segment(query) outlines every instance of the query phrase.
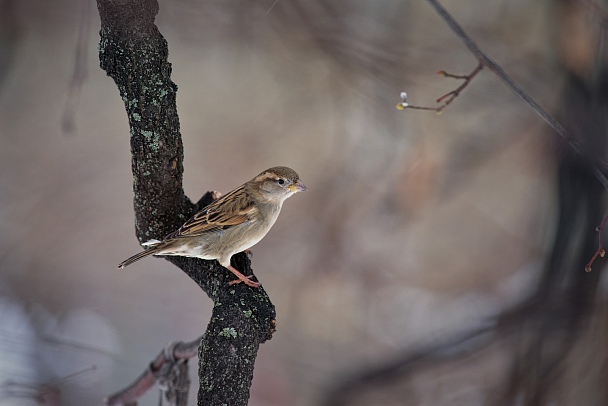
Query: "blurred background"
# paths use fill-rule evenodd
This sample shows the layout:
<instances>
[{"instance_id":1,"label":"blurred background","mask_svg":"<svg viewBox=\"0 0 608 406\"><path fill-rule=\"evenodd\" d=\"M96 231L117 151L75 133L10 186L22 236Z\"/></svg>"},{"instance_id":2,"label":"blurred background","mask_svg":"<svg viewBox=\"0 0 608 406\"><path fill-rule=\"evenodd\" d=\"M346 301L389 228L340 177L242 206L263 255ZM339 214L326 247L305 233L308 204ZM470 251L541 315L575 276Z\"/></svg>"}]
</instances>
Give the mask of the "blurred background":
<instances>
[{"instance_id":1,"label":"blurred background","mask_svg":"<svg viewBox=\"0 0 608 406\"><path fill-rule=\"evenodd\" d=\"M410 104L434 106L436 99L462 83L436 74L440 69L456 75L470 73L478 63L425 1L295 0L216 1L162 0L156 23L168 42L185 152L184 188L194 202L207 190L229 191L270 166L287 165L296 169L310 190L287 201L275 228L253 250L253 267L277 308L278 332L260 348L249 405L484 405L505 404L606 405L608 372L606 284L599 259L588 274L583 269L597 248L597 227L604 215L604 192L589 170L590 162L604 169L608 91L602 27L607 23L600 3L550 0L444 1L447 8L476 42L546 109L556 115L582 146L585 160L572 153L541 120L489 71L484 69L443 113L394 109L405 90ZM132 382L169 340L191 341L204 332L213 304L188 277L164 260L150 258L122 271L115 265L140 250L134 234L128 121L118 90L98 64L99 16L94 2L85 0L0 0L0 405L101 405L104 397ZM158 404L156 388L140 400L142 405ZM192 380L196 382L196 361L191 364ZM197 404L194 384L190 404Z\"/></svg>"}]
</instances>

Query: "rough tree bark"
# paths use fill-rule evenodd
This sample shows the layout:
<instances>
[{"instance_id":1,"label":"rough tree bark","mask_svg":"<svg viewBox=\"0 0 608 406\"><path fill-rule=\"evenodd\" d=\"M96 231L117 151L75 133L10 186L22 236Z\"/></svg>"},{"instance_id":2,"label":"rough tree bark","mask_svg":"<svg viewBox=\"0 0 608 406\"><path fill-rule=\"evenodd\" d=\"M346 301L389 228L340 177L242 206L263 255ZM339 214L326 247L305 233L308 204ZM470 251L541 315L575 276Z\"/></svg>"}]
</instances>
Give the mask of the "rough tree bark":
<instances>
[{"instance_id":1,"label":"rough tree bark","mask_svg":"<svg viewBox=\"0 0 608 406\"><path fill-rule=\"evenodd\" d=\"M140 242L155 238L160 239L177 228L194 213L208 202L208 194L195 204L186 197L182 187L183 149L176 106L176 86L171 80L171 65L168 61L168 45L154 23L159 7L156 0L97 0L101 23L99 51L101 68L115 81L126 108L130 127L136 235ZM198 405L247 405L255 360L260 344L271 338L275 325L275 309L263 288L253 289L242 284L227 286L233 276L216 262L176 257L168 259L191 277L214 302L213 313L199 348L199 382ZM251 275L250 262L244 253L233 256L233 265L246 275Z\"/></svg>"}]
</instances>

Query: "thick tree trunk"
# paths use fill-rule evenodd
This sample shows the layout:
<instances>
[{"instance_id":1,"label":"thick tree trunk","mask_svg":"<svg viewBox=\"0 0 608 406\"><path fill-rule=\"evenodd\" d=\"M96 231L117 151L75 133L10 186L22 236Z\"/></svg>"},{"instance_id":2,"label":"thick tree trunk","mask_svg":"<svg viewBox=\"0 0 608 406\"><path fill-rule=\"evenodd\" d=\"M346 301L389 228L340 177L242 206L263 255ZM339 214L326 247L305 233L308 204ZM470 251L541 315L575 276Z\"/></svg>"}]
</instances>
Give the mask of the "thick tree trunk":
<instances>
[{"instance_id":1,"label":"thick tree trunk","mask_svg":"<svg viewBox=\"0 0 608 406\"><path fill-rule=\"evenodd\" d=\"M197 204L192 203L184 194L182 186L183 160L183 149L176 106L176 85L172 82L167 43L153 22L159 9L157 0L97 0L101 23L99 52L101 68L115 81L126 108L130 126L136 235L140 242L161 238L176 229L208 201L208 194ZM253 373L253 368L259 345L272 337L275 325L275 309L263 288L252 289L243 284L228 286L232 275L217 262L176 257L168 259L183 270L207 293L214 303L213 314L199 349L199 405L247 405ZM242 253L233 257L233 264L246 275L252 274L248 258Z\"/></svg>"}]
</instances>

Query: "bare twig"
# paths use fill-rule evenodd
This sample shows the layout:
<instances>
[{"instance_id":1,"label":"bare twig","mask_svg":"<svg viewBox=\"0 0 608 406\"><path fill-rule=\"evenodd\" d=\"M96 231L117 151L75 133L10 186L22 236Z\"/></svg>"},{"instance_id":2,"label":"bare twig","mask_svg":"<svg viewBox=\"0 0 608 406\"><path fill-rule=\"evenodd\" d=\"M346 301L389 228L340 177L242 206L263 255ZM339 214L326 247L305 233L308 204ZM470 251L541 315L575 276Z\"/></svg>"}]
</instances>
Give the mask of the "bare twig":
<instances>
[{"instance_id":1,"label":"bare twig","mask_svg":"<svg viewBox=\"0 0 608 406\"><path fill-rule=\"evenodd\" d=\"M465 81L459 86L453 90L436 99L437 104L442 102L444 103L437 107L429 107L412 105L407 103L407 93L403 92L401 94L402 102L397 104L396 108L399 110L410 109L431 111L435 111L440 115L446 107L453 102L455 98L459 96L462 91L467 87L472 80L483 68L483 64L479 63L475 69L469 75L456 75L448 73L442 70L437 72L437 74L448 78L459 79Z\"/></svg>"},{"instance_id":2,"label":"bare twig","mask_svg":"<svg viewBox=\"0 0 608 406\"><path fill-rule=\"evenodd\" d=\"M190 342L173 342L168 344L150 364L146 370L130 385L105 399L105 405L123 405L133 403L142 396L157 382L162 385L167 394L171 394L184 391L184 385L183 378L188 374L183 373L187 366L184 361L197 355L197 351L202 338L202 336ZM181 385L174 386L170 379L175 370L179 371L175 378L182 380ZM185 389L187 395L187 386Z\"/></svg>"},{"instance_id":3,"label":"bare twig","mask_svg":"<svg viewBox=\"0 0 608 406\"><path fill-rule=\"evenodd\" d=\"M592 268L591 269L592 265L598 256L603 258L605 255L605 251L603 248L602 234L608 222L608 214L596 229L598 233L598 248L593 256L590 260L585 267L585 272L591 272Z\"/></svg>"},{"instance_id":4,"label":"bare twig","mask_svg":"<svg viewBox=\"0 0 608 406\"><path fill-rule=\"evenodd\" d=\"M453 32L463 41L465 45L478 61L482 65L491 71L505 84L526 104L530 107L556 132L566 141L573 150L581 156L585 157L580 144L558 121L545 110L529 95L505 72L503 68L494 61L485 53L476 44L465 32L462 28L441 4L436 0L426 0L446 23ZM608 190L608 179L594 162L589 162L591 169L595 176L606 190Z\"/></svg>"},{"instance_id":5,"label":"bare twig","mask_svg":"<svg viewBox=\"0 0 608 406\"><path fill-rule=\"evenodd\" d=\"M271 10L275 7L279 0L275 0L268 10L267 10L266 14L269 14Z\"/></svg>"}]
</instances>

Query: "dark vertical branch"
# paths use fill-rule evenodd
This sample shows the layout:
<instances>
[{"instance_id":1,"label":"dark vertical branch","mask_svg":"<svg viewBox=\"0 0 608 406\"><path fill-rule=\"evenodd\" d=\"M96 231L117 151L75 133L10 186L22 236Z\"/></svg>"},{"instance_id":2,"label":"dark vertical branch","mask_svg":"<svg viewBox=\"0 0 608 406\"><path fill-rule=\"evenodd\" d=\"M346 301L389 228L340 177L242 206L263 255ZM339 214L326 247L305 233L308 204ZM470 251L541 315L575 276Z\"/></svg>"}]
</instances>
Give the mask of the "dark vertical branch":
<instances>
[{"instance_id":1,"label":"dark vertical branch","mask_svg":"<svg viewBox=\"0 0 608 406\"><path fill-rule=\"evenodd\" d=\"M176 107L176 95L177 87L171 80L171 66L167 60L168 52L167 43L153 23L158 10L158 3L154 0L129 1L122 7L115 2L99 0L98 5L101 19L100 66L115 81L126 108L130 126L134 200L137 238L142 242L155 238L160 239L180 226L195 208L184 195L182 187L183 159L183 150Z\"/></svg>"},{"instance_id":2,"label":"dark vertical branch","mask_svg":"<svg viewBox=\"0 0 608 406\"><path fill-rule=\"evenodd\" d=\"M101 68L115 81L126 108L130 127L136 236L142 242L151 239L160 239L176 229L204 203L194 204L186 197L182 189L183 149L176 106L176 85L172 82L167 43L153 22L159 9L157 0L97 0L101 23L99 52ZM229 287L230 274L216 262L174 257L169 260L179 267L203 289L214 302L213 314L199 349L199 405L246 405L253 374L253 368L259 345L270 339L275 327L275 309L263 288L252 289L242 284ZM252 273L249 260L243 253L233 257L233 265L247 275Z\"/></svg>"}]
</instances>

